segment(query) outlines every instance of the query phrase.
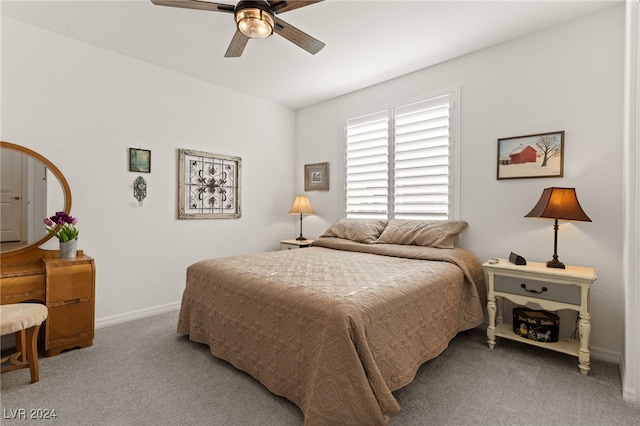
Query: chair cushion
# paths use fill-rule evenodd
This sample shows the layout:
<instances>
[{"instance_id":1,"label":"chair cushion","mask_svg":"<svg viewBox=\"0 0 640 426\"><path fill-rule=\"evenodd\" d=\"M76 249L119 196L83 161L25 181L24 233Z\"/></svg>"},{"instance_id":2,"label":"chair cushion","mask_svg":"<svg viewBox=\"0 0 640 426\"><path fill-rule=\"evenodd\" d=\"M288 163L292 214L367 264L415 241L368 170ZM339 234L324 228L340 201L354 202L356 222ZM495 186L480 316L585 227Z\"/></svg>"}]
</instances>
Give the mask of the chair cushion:
<instances>
[{"instance_id":1,"label":"chair cushion","mask_svg":"<svg viewBox=\"0 0 640 426\"><path fill-rule=\"evenodd\" d=\"M0 305L0 335L4 335L14 333L21 330L30 328L41 324L47 318L48 312L47 307L41 304L35 303L19 303L17 304Z\"/></svg>"}]
</instances>

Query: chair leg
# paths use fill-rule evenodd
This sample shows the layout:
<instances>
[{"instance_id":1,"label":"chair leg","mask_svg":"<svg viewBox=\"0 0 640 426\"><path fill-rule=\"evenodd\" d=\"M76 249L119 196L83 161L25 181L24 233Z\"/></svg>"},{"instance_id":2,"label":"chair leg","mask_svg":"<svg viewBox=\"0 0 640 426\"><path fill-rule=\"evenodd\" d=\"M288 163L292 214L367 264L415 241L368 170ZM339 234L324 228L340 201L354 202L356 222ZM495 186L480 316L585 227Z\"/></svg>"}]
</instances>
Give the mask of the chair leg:
<instances>
[{"instance_id":1,"label":"chair leg","mask_svg":"<svg viewBox=\"0 0 640 426\"><path fill-rule=\"evenodd\" d=\"M26 353L26 336L25 331L23 328L22 330L15 332L15 336L16 352L20 352L18 359L18 361L25 363L27 362Z\"/></svg>"},{"instance_id":2,"label":"chair leg","mask_svg":"<svg viewBox=\"0 0 640 426\"><path fill-rule=\"evenodd\" d=\"M39 381L39 373L38 356L37 339L40 326L41 325L37 325L26 330L26 355L29 366L31 378L31 384L35 383Z\"/></svg>"}]
</instances>

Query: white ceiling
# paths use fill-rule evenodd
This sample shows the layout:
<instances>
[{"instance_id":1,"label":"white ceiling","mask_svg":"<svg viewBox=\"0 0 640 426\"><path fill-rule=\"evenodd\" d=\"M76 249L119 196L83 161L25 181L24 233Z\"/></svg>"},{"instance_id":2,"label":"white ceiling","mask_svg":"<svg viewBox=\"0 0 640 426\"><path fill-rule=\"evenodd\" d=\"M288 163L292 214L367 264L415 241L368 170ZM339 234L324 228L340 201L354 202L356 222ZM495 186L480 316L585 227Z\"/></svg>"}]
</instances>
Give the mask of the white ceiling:
<instances>
[{"instance_id":1,"label":"white ceiling","mask_svg":"<svg viewBox=\"0 0 640 426\"><path fill-rule=\"evenodd\" d=\"M301 108L415 71L447 60L582 16L613 5L620 1L566 0L543 1L537 0L487 1L483 0L460 1L448 0L394 1L330 0L281 14L280 18L327 44L317 55L311 55L278 35L262 40L250 40L241 58L225 58L224 54L236 28L232 14L158 6L147 0L2 1L0 5L4 16L225 87L295 109ZM218 0L232 5L236 0Z\"/></svg>"}]
</instances>

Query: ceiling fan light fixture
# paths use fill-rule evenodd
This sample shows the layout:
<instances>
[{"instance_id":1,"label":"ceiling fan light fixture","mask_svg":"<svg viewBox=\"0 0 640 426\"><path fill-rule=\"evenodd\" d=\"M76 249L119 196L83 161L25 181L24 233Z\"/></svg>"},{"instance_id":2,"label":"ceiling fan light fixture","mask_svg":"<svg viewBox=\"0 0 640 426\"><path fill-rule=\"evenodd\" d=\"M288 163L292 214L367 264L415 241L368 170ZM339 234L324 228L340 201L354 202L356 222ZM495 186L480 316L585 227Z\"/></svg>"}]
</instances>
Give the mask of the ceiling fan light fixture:
<instances>
[{"instance_id":1,"label":"ceiling fan light fixture","mask_svg":"<svg viewBox=\"0 0 640 426\"><path fill-rule=\"evenodd\" d=\"M275 23L274 18L270 12L257 7L249 7L238 10L235 15L237 26L239 31L246 36L253 39L261 39L266 38L272 35Z\"/></svg>"},{"instance_id":2,"label":"ceiling fan light fixture","mask_svg":"<svg viewBox=\"0 0 640 426\"><path fill-rule=\"evenodd\" d=\"M219 3L207 0L150 0L154 5L201 10L232 14L237 27L224 56L229 58L240 57L250 39L263 39L271 36L274 32L285 39L312 54L316 54L326 45L276 16L284 12L297 9L321 2L324 0L239 0L235 6L229 4Z\"/></svg>"}]
</instances>

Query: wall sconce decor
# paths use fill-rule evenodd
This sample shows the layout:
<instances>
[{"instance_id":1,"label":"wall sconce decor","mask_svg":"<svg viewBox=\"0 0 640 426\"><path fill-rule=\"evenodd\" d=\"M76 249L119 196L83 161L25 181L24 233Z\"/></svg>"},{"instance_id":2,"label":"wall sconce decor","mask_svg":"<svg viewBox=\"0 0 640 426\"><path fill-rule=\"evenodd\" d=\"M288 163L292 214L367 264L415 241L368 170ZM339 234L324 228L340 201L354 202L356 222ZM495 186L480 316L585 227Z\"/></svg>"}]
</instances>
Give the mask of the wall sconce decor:
<instances>
[{"instance_id":1,"label":"wall sconce decor","mask_svg":"<svg viewBox=\"0 0 640 426\"><path fill-rule=\"evenodd\" d=\"M554 219L554 252L553 259L547 263L547 267L565 269L565 265L558 260L557 248L558 224L558 219L573 221L586 221L591 222L591 220L582 209L579 203L576 195L575 188L565 188L551 187L544 190L538 202L533 208L525 217L532 217L539 218Z\"/></svg>"},{"instance_id":2,"label":"wall sconce decor","mask_svg":"<svg viewBox=\"0 0 640 426\"><path fill-rule=\"evenodd\" d=\"M302 242L306 240L302 233L302 215L313 215L314 212L307 196L296 196L293 204L288 214L300 214L300 235L295 239Z\"/></svg>"},{"instance_id":3,"label":"wall sconce decor","mask_svg":"<svg viewBox=\"0 0 640 426\"><path fill-rule=\"evenodd\" d=\"M134 197L138 202L141 207L143 202L147 195L147 184L145 180L141 175L135 179L133 187L133 191Z\"/></svg>"}]
</instances>

